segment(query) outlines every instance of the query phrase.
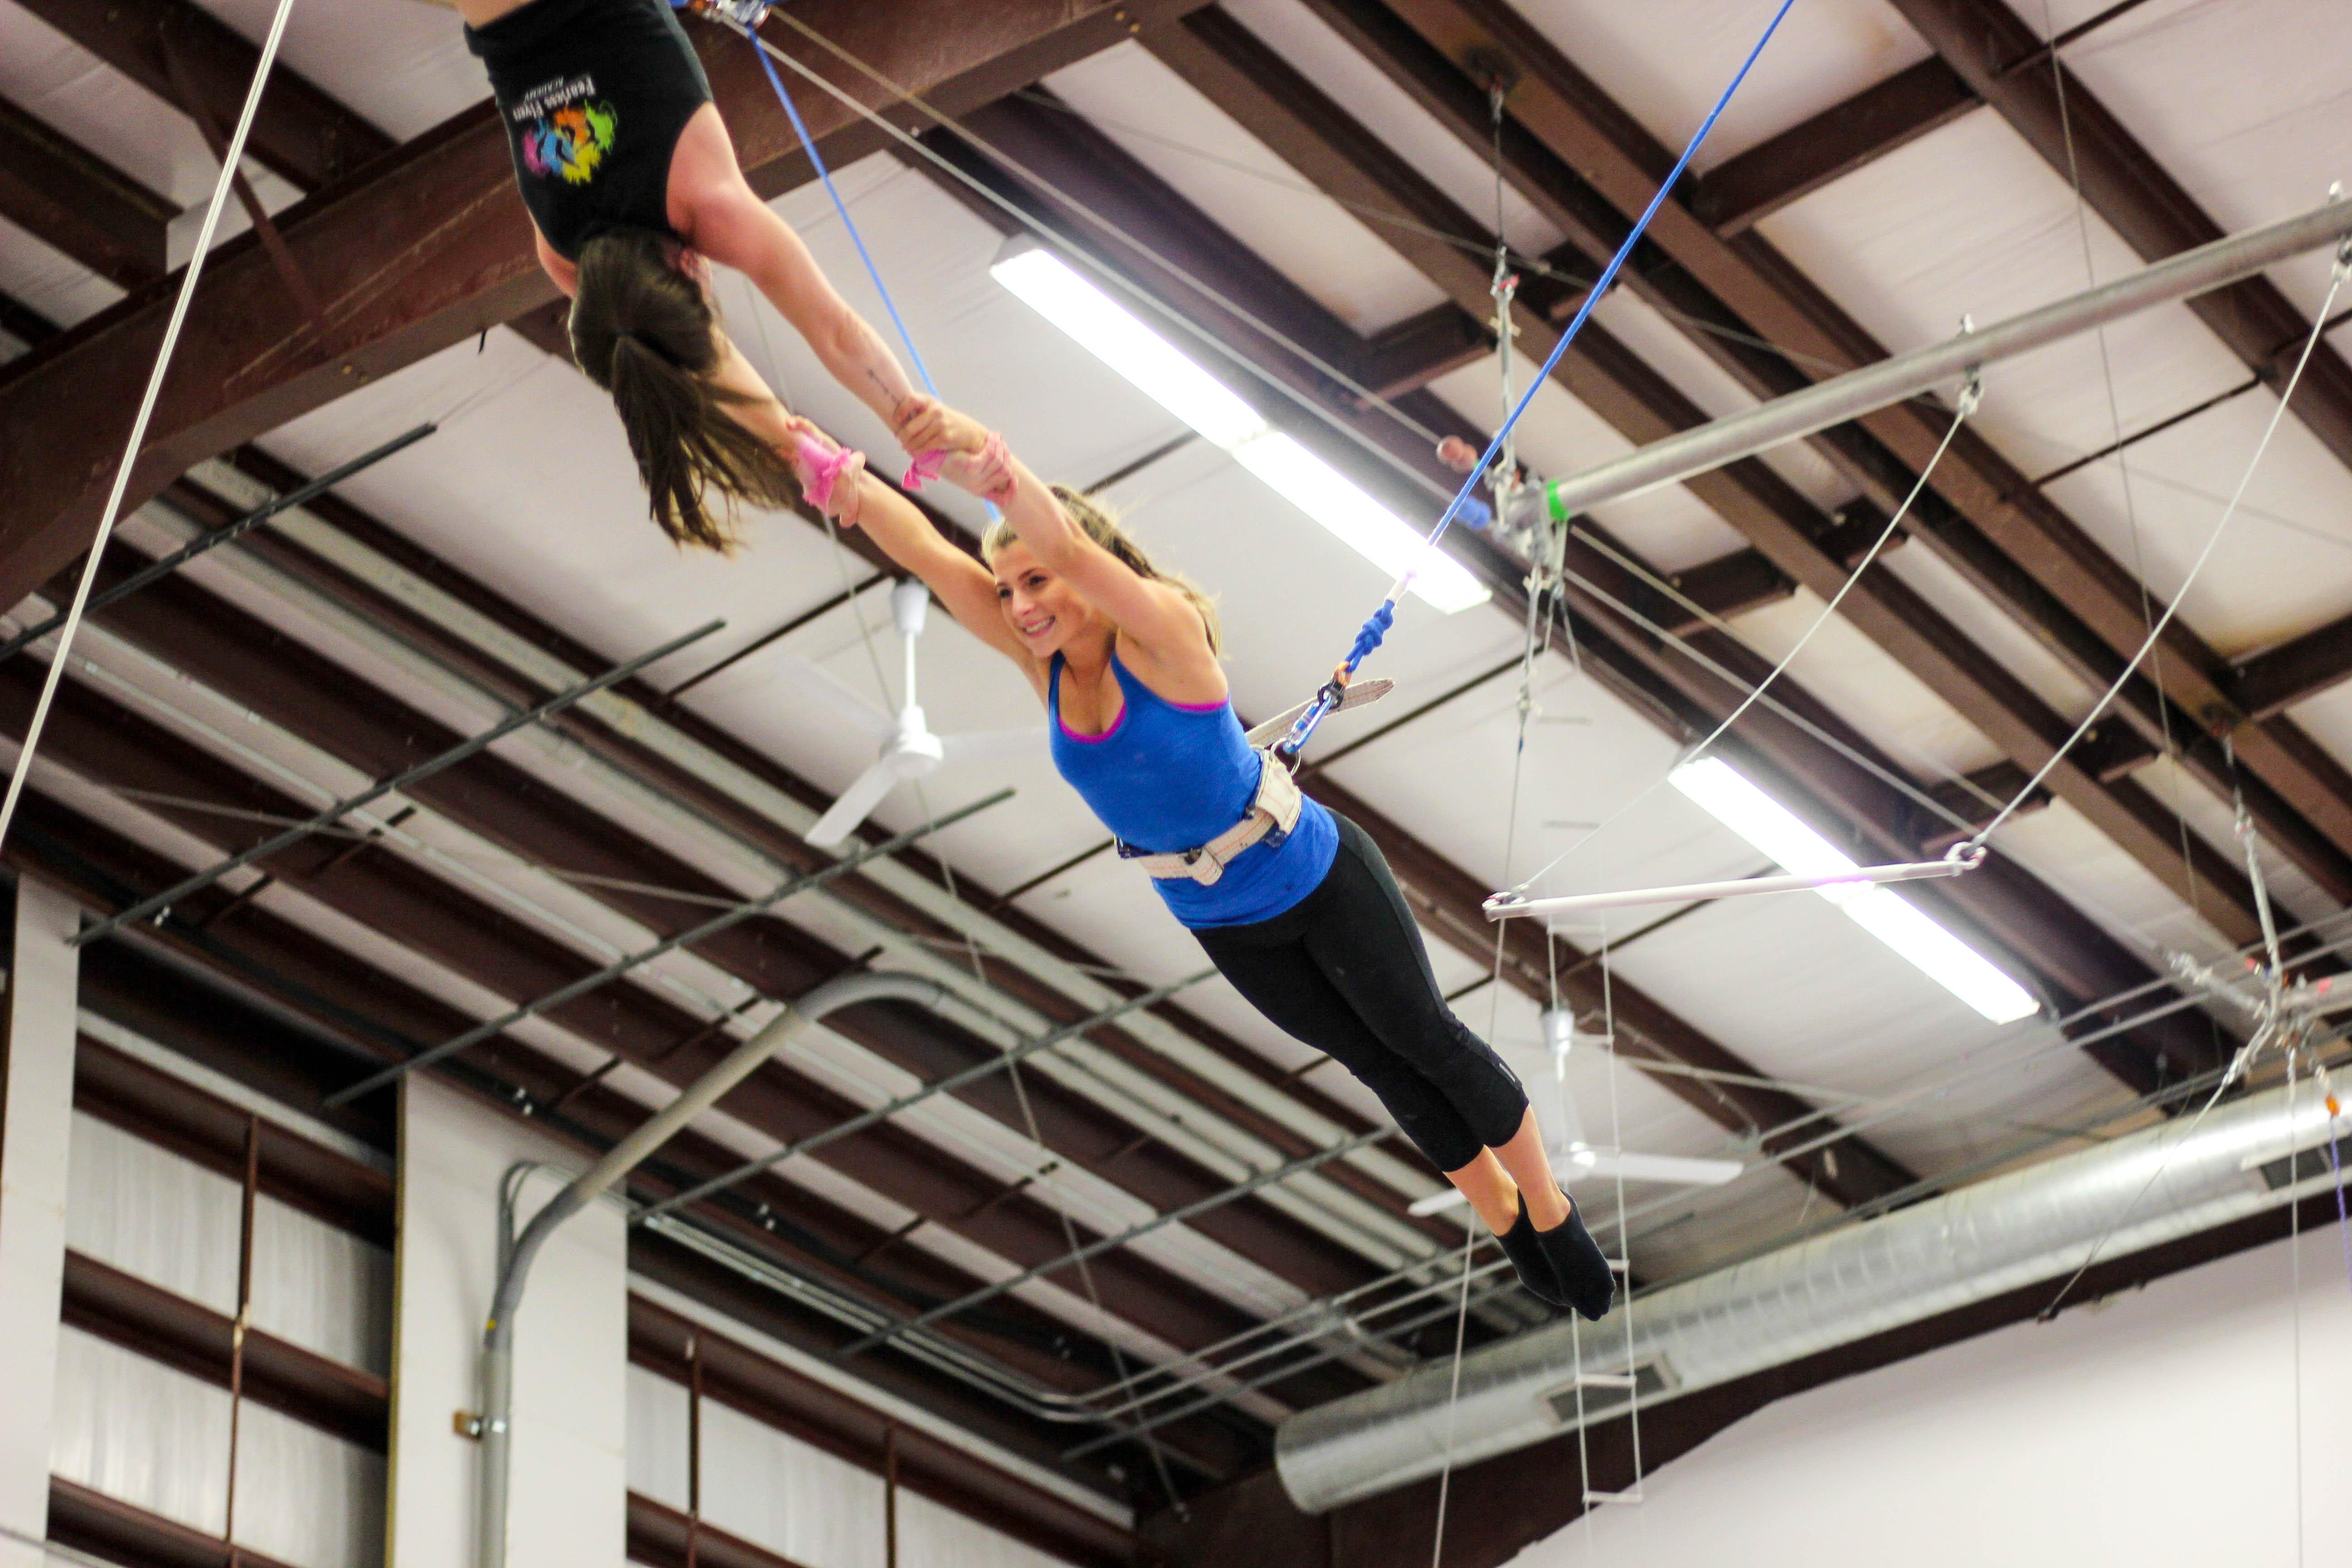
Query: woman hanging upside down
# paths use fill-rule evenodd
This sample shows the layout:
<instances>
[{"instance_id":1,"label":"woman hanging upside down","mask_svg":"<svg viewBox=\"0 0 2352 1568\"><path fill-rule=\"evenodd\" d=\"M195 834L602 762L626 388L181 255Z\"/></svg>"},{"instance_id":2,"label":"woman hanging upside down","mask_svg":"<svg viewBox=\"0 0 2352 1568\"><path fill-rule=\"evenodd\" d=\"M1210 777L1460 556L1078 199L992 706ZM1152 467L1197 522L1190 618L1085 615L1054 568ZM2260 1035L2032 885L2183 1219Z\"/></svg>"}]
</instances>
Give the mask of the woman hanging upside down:
<instances>
[{"instance_id":1,"label":"woman hanging upside down","mask_svg":"<svg viewBox=\"0 0 2352 1568\"><path fill-rule=\"evenodd\" d=\"M1199 588L1156 569L1139 547L1084 496L1044 486L992 436L970 444L938 414L926 414L901 434L914 445L950 450L947 476L1003 508L976 562L940 536L919 511L803 420L793 426L807 494L924 581L964 626L1019 666L1051 713L1053 759L1232 984L1275 1025L1342 1063L1376 1093L1407 1135L1469 1200L1535 1295L1599 1319L1613 1296L1612 1271L1551 1172L1528 1101L1514 1073L1445 1005L1411 915L1379 849L1357 825L1299 795L1286 767L1249 745L1229 701L1215 612Z\"/></svg>"},{"instance_id":2,"label":"woman hanging upside down","mask_svg":"<svg viewBox=\"0 0 2352 1568\"><path fill-rule=\"evenodd\" d=\"M709 293L707 260L740 269L807 342L835 377L900 435L919 415L970 447L981 431L916 391L883 339L835 292L800 237L750 189L692 46L665 0L457 0L469 49L484 61L510 144L518 184L535 225L539 261L572 301L569 334L577 364L613 395L659 525L676 542L724 550L733 542L726 521L704 505L708 489L776 508L796 499L790 463L743 423L741 412L773 400L719 327Z\"/></svg>"}]
</instances>

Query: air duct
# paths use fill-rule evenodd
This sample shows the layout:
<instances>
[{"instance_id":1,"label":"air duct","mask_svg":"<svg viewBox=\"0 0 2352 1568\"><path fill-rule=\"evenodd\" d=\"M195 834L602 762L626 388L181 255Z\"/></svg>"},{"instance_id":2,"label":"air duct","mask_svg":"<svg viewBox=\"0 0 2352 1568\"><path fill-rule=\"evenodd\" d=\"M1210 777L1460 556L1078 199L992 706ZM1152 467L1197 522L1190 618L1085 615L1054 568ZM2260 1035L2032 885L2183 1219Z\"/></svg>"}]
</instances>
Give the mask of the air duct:
<instances>
[{"instance_id":1,"label":"air duct","mask_svg":"<svg viewBox=\"0 0 2352 1568\"><path fill-rule=\"evenodd\" d=\"M1451 1364L1436 1362L1399 1381L1294 1415L1277 1430L1276 1466L1288 1494L1301 1509L1317 1513L1439 1472L1450 1449L1458 1467L1572 1431L1580 1419L1594 1422L1620 1413L1636 1389L1645 1405L1723 1383L2074 1271L2094 1253L2110 1258L2210 1229L2329 1188L2336 1178L2325 1152L2332 1120L2316 1088L2303 1086L2290 1107L2288 1090L2278 1089L2015 1172L1647 1295L1633 1304L1630 1345L1624 1304L1595 1326L1559 1321L1470 1354L1462 1363L1457 1405L1448 1414Z\"/></svg>"}]
</instances>

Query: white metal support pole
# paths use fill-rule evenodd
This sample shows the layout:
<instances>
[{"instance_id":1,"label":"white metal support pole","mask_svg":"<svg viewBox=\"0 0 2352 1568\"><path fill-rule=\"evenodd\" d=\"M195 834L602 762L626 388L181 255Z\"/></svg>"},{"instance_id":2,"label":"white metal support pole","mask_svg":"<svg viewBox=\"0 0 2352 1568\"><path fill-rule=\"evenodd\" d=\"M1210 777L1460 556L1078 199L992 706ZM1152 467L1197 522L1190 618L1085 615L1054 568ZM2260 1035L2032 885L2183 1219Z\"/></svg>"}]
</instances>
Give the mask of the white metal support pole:
<instances>
[{"instance_id":1,"label":"white metal support pole","mask_svg":"<svg viewBox=\"0 0 2352 1568\"><path fill-rule=\"evenodd\" d=\"M1954 382L1989 364L2091 331L2147 309L2225 287L2305 252L2336 244L2352 233L2352 203L2331 199L2327 205L2278 223L2219 239L2116 279L1989 327L1859 368L1757 406L1670 437L1570 477L1531 489L1517 502L1513 522L1581 513L1608 501L1691 478Z\"/></svg>"},{"instance_id":2,"label":"white metal support pole","mask_svg":"<svg viewBox=\"0 0 2352 1568\"><path fill-rule=\"evenodd\" d=\"M79 925L79 907L63 894L27 877L17 882L14 942L5 991L5 1080L0 1082L0 1568L37 1568L47 1555L34 1542L46 1539L49 1483L49 1445L60 1307L76 1028L78 957L69 942Z\"/></svg>"}]
</instances>

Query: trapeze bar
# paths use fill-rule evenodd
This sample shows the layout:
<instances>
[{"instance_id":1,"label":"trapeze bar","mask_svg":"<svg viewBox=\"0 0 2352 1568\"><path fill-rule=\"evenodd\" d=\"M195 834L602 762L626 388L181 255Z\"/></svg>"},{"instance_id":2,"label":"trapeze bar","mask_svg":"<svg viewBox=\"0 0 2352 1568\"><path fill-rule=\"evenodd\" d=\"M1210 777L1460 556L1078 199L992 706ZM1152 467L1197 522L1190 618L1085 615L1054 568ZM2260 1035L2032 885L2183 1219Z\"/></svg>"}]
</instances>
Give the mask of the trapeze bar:
<instances>
[{"instance_id":1,"label":"trapeze bar","mask_svg":"<svg viewBox=\"0 0 2352 1568\"><path fill-rule=\"evenodd\" d=\"M1872 885L1960 876L1981 862L1982 856L1868 868L1831 874L1788 874L1657 888L1524 900L1513 894L1496 894L1483 905L1489 920L1664 903L1691 902L1746 895L1816 889L1850 885Z\"/></svg>"},{"instance_id":2,"label":"trapeze bar","mask_svg":"<svg viewBox=\"0 0 2352 1568\"><path fill-rule=\"evenodd\" d=\"M2186 299L2247 278L2273 264L2352 236L2352 203L2331 199L2327 205L2282 222L2217 240L2126 277L1974 332L1885 360L1637 449L1620 458L1525 491L1510 508L1510 521L1523 524L1579 514L1608 501L1690 478L1877 410L1950 382L1986 365L2105 325L2158 304Z\"/></svg>"}]
</instances>

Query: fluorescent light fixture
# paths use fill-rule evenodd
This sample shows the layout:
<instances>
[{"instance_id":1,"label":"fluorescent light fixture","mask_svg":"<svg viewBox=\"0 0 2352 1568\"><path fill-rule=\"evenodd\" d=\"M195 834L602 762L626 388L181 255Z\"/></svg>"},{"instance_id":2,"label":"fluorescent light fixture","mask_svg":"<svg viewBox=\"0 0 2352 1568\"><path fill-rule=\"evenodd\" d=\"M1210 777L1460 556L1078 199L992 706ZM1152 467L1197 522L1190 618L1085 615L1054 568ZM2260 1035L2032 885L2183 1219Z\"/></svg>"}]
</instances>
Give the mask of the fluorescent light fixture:
<instances>
[{"instance_id":1,"label":"fluorescent light fixture","mask_svg":"<svg viewBox=\"0 0 2352 1568\"><path fill-rule=\"evenodd\" d=\"M1438 551L1423 551L1422 533L1291 437L1273 428L1256 410L1097 286L1043 247L1014 247L992 265L992 275L1005 288L1209 442L1220 447L1292 504L1392 577L1421 562L1412 590L1443 613L1452 614L1487 601L1492 595L1456 562Z\"/></svg>"},{"instance_id":2,"label":"fluorescent light fixture","mask_svg":"<svg viewBox=\"0 0 2352 1568\"><path fill-rule=\"evenodd\" d=\"M2002 1025L2039 1012L2038 1003L2010 977L1887 886L1856 883L1814 889L1865 930L1989 1020ZM1791 874L1832 875L1861 868L1724 761L1709 757L1675 769L1669 779L1677 790Z\"/></svg>"}]
</instances>

